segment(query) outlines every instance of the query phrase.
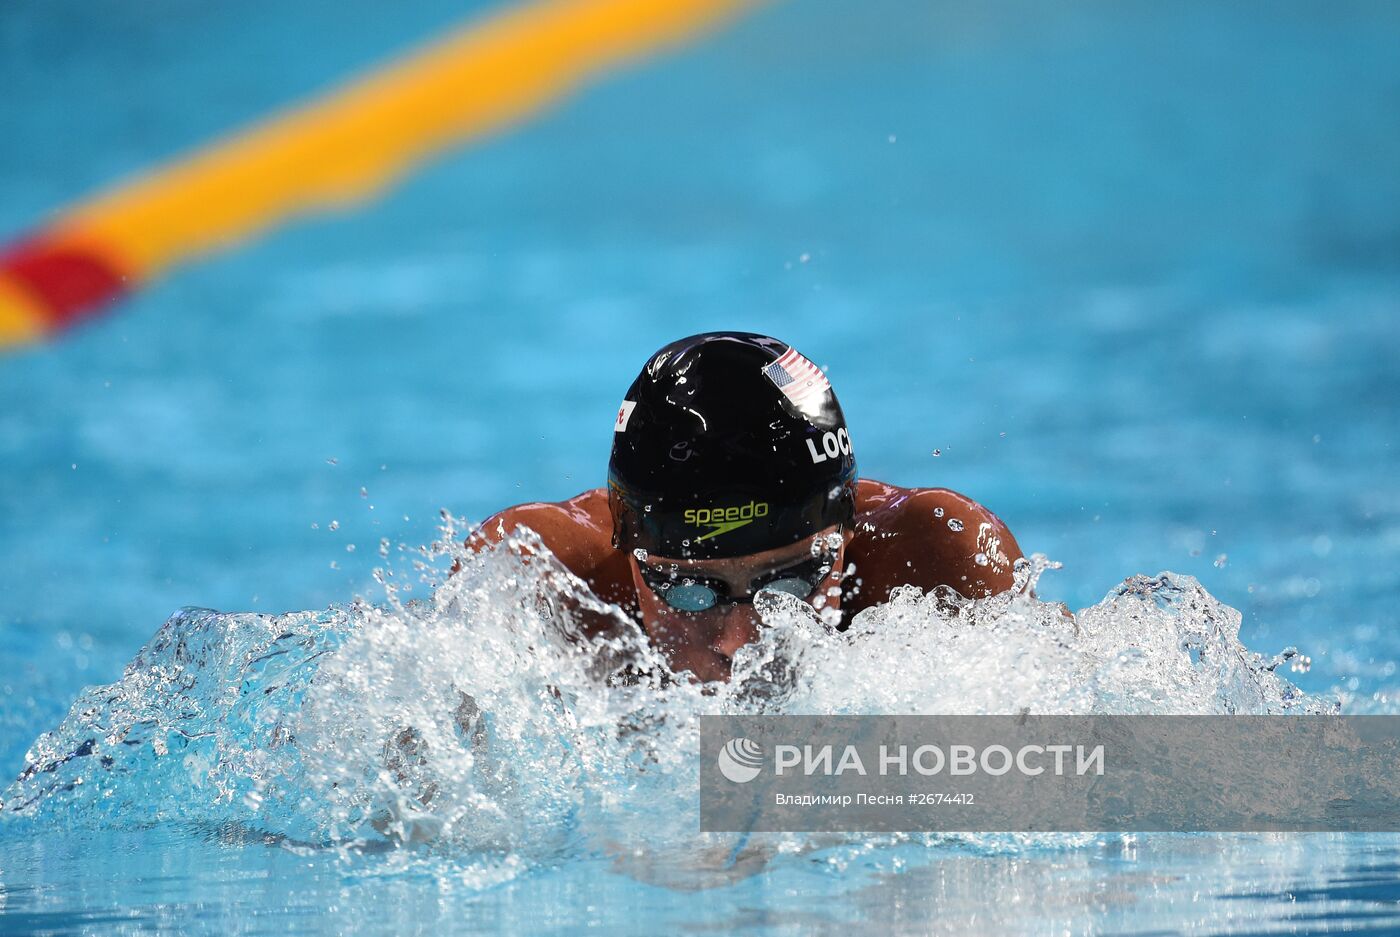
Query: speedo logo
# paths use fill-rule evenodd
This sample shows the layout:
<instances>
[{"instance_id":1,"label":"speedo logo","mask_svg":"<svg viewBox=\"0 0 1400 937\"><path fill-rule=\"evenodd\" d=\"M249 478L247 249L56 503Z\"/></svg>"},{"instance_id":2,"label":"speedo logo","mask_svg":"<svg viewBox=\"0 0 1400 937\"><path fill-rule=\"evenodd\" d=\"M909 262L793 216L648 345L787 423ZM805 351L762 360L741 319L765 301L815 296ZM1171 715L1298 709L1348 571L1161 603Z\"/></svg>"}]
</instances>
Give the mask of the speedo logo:
<instances>
[{"instance_id":1,"label":"speedo logo","mask_svg":"<svg viewBox=\"0 0 1400 937\"><path fill-rule=\"evenodd\" d=\"M749 524L755 519L768 516L770 505L766 502L752 501L745 505L691 509L686 510L683 516L686 523L711 528L708 532L698 537L696 541L703 541L726 533Z\"/></svg>"}]
</instances>

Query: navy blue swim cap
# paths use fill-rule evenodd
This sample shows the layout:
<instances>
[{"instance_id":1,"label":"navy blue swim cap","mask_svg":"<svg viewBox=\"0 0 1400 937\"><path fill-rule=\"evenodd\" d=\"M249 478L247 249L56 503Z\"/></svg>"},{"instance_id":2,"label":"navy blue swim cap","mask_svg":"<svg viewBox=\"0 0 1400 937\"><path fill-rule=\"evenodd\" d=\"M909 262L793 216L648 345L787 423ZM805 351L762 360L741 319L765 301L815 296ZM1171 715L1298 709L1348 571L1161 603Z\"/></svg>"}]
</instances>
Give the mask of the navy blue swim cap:
<instances>
[{"instance_id":1,"label":"navy blue swim cap","mask_svg":"<svg viewBox=\"0 0 1400 937\"><path fill-rule=\"evenodd\" d=\"M656 352L630 387L616 415L614 440L609 467L609 501L614 525L613 546L631 550L639 548L664 558L712 558L741 556L788 545L833 525L849 528L854 519L856 465L842 410L824 374L798 352L775 338L744 332L712 332L681 339Z\"/></svg>"}]
</instances>

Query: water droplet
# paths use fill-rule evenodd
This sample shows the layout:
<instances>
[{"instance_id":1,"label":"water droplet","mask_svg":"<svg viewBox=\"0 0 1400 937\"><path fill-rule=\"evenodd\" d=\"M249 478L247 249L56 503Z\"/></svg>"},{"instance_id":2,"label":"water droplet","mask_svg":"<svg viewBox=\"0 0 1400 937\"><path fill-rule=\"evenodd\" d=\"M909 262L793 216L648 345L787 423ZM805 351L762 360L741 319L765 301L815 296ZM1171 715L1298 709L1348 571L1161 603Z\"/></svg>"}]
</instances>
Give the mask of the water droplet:
<instances>
[{"instance_id":1,"label":"water droplet","mask_svg":"<svg viewBox=\"0 0 1400 937\"><path fill-rule=\"evenodd\" d=\"M942 517L946 511L941 507L935 507L933 513L935 517Z\"/></svg>"},{"instance_id":2,"label":"water droplet","mask_svg":"<svg viewBox=\"0 0 1400 937\"><path fill-rule=\"evenodd\" d=\"M339 524L338 520L332 520L328 526L330 530L334 531L339 529Z\"/></svg>"},{"instance_id":3,"label":"water droplet","mask_svg":"<svg viewBox=\"0 0 1400 937\"><path fill-rule=\"evenodd\" d=\"M957 518L948 518L947 525L949 529L955 532L961 532L964 528L963 522Z\"/></svg>"},{"instance_id":4,"label":"water droplet","mask_svg":"<svg viewBox=\"0 0 1400 937\"><path fill-rule=\"evenodd\" d=\"M978 566L985 566L989 564L988 557L983 553L980 552L975 555L974 560Z\"/></svg>"},{"instance_id":5,"label":"water droplet","mask_svg":"<svg viewBox=\"0 0 1400 937\"><path fill-rule=\"evenodd\" d=\"M1217 568L1223 568L1227 565L1228 557L1226 553L1221 553L1214 559L1214 566Z\"/></svg>"}]
</instances>

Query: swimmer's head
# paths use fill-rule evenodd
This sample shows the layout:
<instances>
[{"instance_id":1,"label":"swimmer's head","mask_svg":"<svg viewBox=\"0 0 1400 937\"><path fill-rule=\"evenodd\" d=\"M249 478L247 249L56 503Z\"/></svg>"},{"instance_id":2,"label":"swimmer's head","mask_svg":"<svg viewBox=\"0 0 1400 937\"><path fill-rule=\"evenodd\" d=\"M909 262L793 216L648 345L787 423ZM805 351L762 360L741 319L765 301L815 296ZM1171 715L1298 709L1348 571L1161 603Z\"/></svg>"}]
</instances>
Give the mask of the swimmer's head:
<instances>
[{"instance_id":1,"label":"swimmer's head","mask_svg":"<svg viewBox=\"0 0 1400 937\"><path fill-rule=\"evenodd\" d=\"M617 413L609 474L609 497L616 547L663 557L697 559L739 557L785 547L833 526L849 531L854 517L856 465L841 408L825 377L812 363L782 341L754 333L712 332L682 339L655 352L629 389Z\"/></svg>"}]
</instances>

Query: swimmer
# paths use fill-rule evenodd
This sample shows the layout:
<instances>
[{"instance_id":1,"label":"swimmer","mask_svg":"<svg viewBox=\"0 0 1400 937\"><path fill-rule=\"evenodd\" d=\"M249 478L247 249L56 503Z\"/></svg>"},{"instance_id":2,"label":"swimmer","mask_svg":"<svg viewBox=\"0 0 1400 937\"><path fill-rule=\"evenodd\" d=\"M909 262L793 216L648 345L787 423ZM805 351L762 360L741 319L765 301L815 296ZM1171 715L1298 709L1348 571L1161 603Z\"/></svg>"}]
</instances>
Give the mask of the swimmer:
<instances>
[{"instance_id":1,"label":"swimmer","mask_svg":"<svg viewBox=\"0 0 1400 937\"><path fill-rule=\"evenodd\" d=\"M943 488L902 488L858 476L851 438L835 394L823 373L792 347L772 337L742 332L713 332L680 339L655 352L631 386L616 413L607 485L558 503L527 503L505 509L484 522L467 542L474 549L499 542L519 527L531 528L564 566L588 584L598 596L632 613L677 674L688 671L700 682L728 680L734 652L758 638L761 621L752 601L761 589L787 593L810 604L824 621L841 628L861 609L887 601L893 588L907 583L925 590L944 585L973 600L1013 588L1013 563L1023 555L1006 525L988 509L960 494Z\"/></svg>"}]
</instances>

